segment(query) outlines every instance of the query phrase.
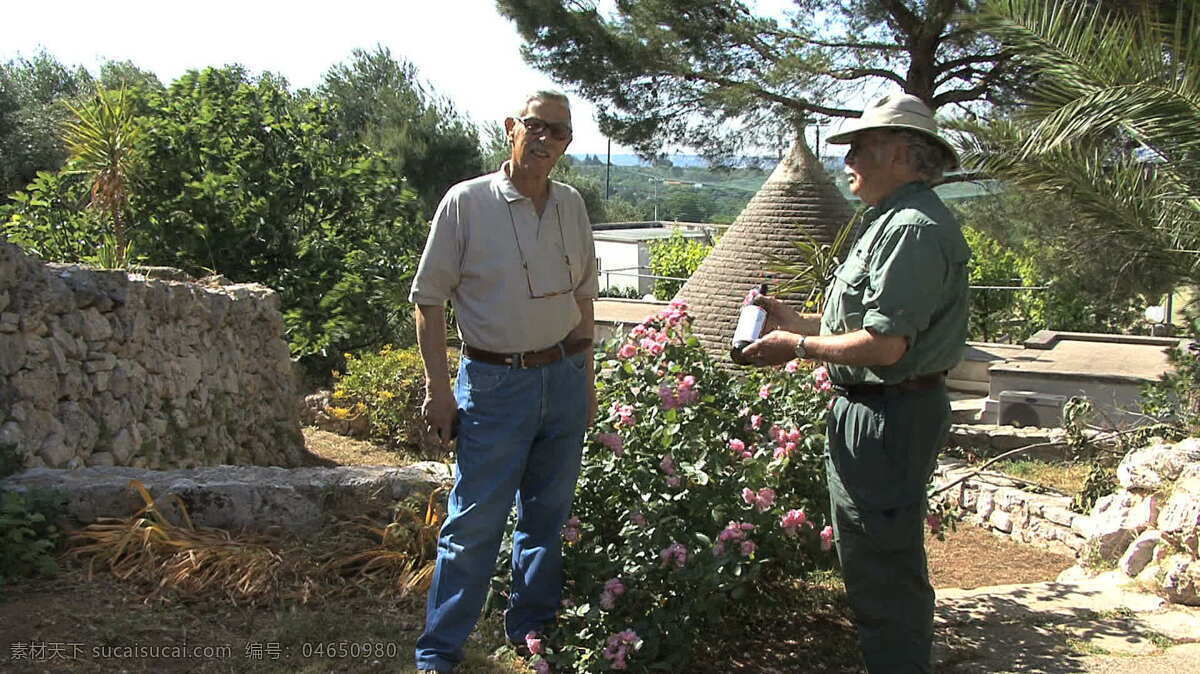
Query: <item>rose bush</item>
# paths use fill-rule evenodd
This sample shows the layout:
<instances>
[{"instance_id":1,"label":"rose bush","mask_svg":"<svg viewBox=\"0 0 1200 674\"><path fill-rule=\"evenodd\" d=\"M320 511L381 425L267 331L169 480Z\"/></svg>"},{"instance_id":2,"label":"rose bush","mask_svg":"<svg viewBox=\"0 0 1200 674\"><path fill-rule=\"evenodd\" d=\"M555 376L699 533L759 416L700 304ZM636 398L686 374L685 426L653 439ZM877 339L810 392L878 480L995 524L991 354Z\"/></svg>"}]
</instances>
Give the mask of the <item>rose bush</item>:
<instances>
[{"instance_id":1,"label":"rose bush","mask_svg":"<svg viewBox=\"0 0 1200 674\"><path fill-rule=\"evenodd\" d=\"M731 373L719 368L689 332L685 305L673 303L670 308L635 327L623 341L609 343L597 357L600 416L588 439L571 520L564 529L565 585L563 608L556 624L530 638L538 641L530 663L538 671L643 671L679 668L687 663L693 645L718 624L724 605L751 597L764 580L803 577L812 570L835 565L828 522L828 496L823 474L824 414L829 400L828 380L793 362L786 368Z\"/></svg>"}]
</instances>

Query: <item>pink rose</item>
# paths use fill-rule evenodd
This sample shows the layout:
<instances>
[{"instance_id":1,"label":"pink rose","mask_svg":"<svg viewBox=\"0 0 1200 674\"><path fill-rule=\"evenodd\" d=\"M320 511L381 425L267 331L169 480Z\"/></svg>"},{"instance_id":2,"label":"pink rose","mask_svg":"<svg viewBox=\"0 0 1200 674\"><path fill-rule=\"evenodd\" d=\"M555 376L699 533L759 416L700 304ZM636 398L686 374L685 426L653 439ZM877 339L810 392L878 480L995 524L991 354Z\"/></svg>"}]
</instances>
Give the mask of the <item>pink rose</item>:
<instances>
[{"instance_id":1,"label":"pink rose","mask_svg":"<svg viewBox=\"0 0 1200 674\"><path fill-rule=\"evenodd\" d=\"M771 387L769 384L765 384L761 386L758 393L760 398L765 399L769 398L771 391Z\"/></svg>"},{"instance_id":2,"label":"pink rose","mask_svg":"<svg viewBox=\"0 0 1200 674\"><path fill-rule=\"evenodd\" d=\"M596 436L596 440L602 445L609 448L616 456L621 457L623 454L623 440L620 435L613 433L601 433Z\"/></svg>"},{"instance_id":3,"label":"pink rose","mask_svg":"<svg viewBox=\"0 0 1200 674\"><path fill-rule=\"evenodd\" d=\"M793 509L787 511L781 518L781 525L787 535L792 536L797 535L799 529L807 524L811 527L803 510L797 509Z\"/></svg>"},{"instance_id":4,"label":"pink rose","mask_svg":"<svg viewBox=\"0 0 1200 674\"><path fill-rule=\"evenodd\" d=\"M637 354L638 346L631 342L627 342L622 345L618 352L618 358L623 359L631 358Z\"/></svg>"},{"instance_id":5,"label":"pink rose","mask_svg":"<svg viewBox=\"0 0 1200 674\"><path fill-rule=\"evenodd\" d=\"M756 430L760 429L762 425L764 419L763 415L759 414L753 414L750 419L750 425L751 429Z\"/></svg>"},{"instance_id":6,"label":"pink rose","mask_svg":"<svg viewBox=\"0 0 1200 674\"><path fill-rule=\"evenodd\" d=\"M673 566L678 569L683 568L687 562L688 554L687 548L677 542L673 542L660 552L660 566L663 567Z\"/></svg>"},{"instance_id":7,"label":"pink rose","mask_svg":"<svg viewBox=\"0 0 1200 674\"><path fill-rule=\"evenodd\" d=\"M541 654L544 652L542 639L539 638L536 632L530 631L525 638L526 645L531 654Z\"/></svg>"},{"instance_id":8,"label":"pink rose","mask_svg":"<svg viewBox=\"0 0 1200 674\"><path fill-rule=\"evenodd\" d=\"M820 546L822 551L827 551L831 549L833 545L834 534L832 526L826 525L820 533L821 542Z\"/></svg>"},{"instance_id":9,"label":"pink rose","mask_svg":"<svg viewBox=\"0 0 1200 674\"><path fill-rule=\"evenodd\" d=\"M926 516L926 521L932 534L936 534L940 533L942 526L942 522L941 517L933 513L931 513Z\"/></svg>"},{"instance_id":10,"label":"pink rose","mask_svg":"<svg viewBox=\"0 0 1200 674\"><path fill-rule=\"evenodd\" d=\"M746 540L741 543L740 548L741 554L745 557L751 557L755 553L757 546L752 540Z\"/></svg>"},{"instance_id":11,"label":"pink rose","mask_svg":"<svg viewBox=\"0 0 1200 674\"><path fill-rule=\"evenodd\" d=\"M658 394L660 398L662 409L669 410L678 408L681 406L680 401L670 387L666 385L661 385L658 391Z\"/></svg>"},{"instance_id":12,"label":"pink rose","mask_svg":"<svg viewBox=\"0 0 1200 674\"><path fill-rule=\"evenodd\" d=\"M761 488L756 495L756 505L759 511L762 512L770 508L774 503L776 495L773 489L767 488Z\"/></svg>"},{"instance_id":13,"label":"pink rose","mask_svg":"<svg viewBox=\"0 0 1200 674\"><path fill-rule=\"evenodd\" d=\"M812 375L815 387L822 392L827 392L832 389L832 384L829 376L828 369L824 366L813 369Z\"/></svg>"},{"instance_id":14,"label":"pink rose","mask_svg":"<svg viewBox=\"0 0 1200 674\"><path fill-rule=\"evenodd\" d=\"M614 608L616 597L611 593L607 591L604 591L600 593L599 602L600 606L605 610L610 610Z\"/></svg>"},{"instance_id":15,"label":"pink rose","mask_svg":"<svg viewBox=\"0 0 1200 674\"><path fill-rule=\"evenodd\" d=\"M602 658L609 660L611 669L627 669L626 659L630 649L637 646L640 640L638 636L631 630L626 630L619 633L610 635L602 652Z\"/></svg>"},{"instance_id":16,"label":"pink rose","mask_svg":"<svg viewBox=\"0 0 1200 674\"><path fill-rule=\"evenodd\" d=\"M624 594L627 589L619 578L613 578L605 582L604 590L611 593L614 596L618 597Z\"/></svg>"},{"instance_id":17,"label":"pink rose","mask_svg":"<svg viewBox=\"0 0 1200 674\"><path fill-rule=\"evenodd\" d=\"M647 520L642 512L634 512L629 515L630 522L637 526L644 526L647 524Z\"/></svg>"},{"instance_id":18,"label":"pink rose","mask_svg":"<svg viewBox=\"0 0 1200 674\"><path fill-rule=\"evenodd\" d=\"M794 373L799 370L800 363L798 359L792 359L786 363L785 368L786 373Z\"/></svg>"}]
</instances>

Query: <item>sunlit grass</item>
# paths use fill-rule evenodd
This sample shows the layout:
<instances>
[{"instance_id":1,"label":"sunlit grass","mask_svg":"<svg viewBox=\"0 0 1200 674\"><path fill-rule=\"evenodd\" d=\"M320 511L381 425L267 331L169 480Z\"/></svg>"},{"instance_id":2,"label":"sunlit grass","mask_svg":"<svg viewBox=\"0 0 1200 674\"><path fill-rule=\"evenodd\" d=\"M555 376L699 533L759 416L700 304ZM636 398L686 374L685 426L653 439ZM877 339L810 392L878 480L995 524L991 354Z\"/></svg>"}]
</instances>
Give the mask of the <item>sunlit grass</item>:
<instances>
[{"instance_id":1,"label":"sunlit grass","mask_svg":"<svg viewBox=\"0 0 1200 674\"><path fill-rule=\"evenodd\" d=\"M992 465L989 470L1046 486L1072 495L1078 493L1084 488L1089 470L1088 463L1051 462L1028 459L1018 460L1002 461Z\"/></svg>"}]
</instances>

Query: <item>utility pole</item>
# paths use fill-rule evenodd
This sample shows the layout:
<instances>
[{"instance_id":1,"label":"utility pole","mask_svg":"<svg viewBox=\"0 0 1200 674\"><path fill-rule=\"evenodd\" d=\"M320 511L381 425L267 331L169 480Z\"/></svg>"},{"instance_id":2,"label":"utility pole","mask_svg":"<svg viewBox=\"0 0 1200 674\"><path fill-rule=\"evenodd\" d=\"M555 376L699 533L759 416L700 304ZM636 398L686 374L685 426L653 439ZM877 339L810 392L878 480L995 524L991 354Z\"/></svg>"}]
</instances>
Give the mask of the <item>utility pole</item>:
<instances>
[{"instance_id":1,"label":"utility pole","mask_svg":"<svg viewBox=\"0 0 1200 674\"><path fill-rule=\"evenodd\" d=\"M612 165L611 158L611 138L609 138L607 144L606 178L605 184L606 184L605 200L607 201L610 197L611 193L610 181L611 165Z\"/></svg>"}]
</instances>

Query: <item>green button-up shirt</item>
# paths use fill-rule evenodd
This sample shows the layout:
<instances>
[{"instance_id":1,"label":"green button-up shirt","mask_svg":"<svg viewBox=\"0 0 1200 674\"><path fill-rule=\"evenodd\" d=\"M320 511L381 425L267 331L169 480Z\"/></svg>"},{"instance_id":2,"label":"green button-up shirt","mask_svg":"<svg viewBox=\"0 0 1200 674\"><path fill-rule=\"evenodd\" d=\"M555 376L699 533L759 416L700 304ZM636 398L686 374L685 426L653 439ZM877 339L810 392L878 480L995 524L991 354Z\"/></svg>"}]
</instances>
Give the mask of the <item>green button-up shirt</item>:
<instances>
[{"instance_id":1,"label":"green button-up shirt","mask_svg":"<svg viewBox=\"0 0 1200 674\"><path fill-rule=\"evenodd\" d=\"M960 361L967 335L968 301L968 274L966 265L971 253L955 217L925 182L914 182L903 185L863 215L867 225L846 259L835 271L826 292L827 301L822 320L822 334L843 334L866 328L878 334L904 336L909 348L897 363L887 366L828 365L833 384L878 383L893 384L918 375L946 371Z\"/></svg>"}]
</instances>

